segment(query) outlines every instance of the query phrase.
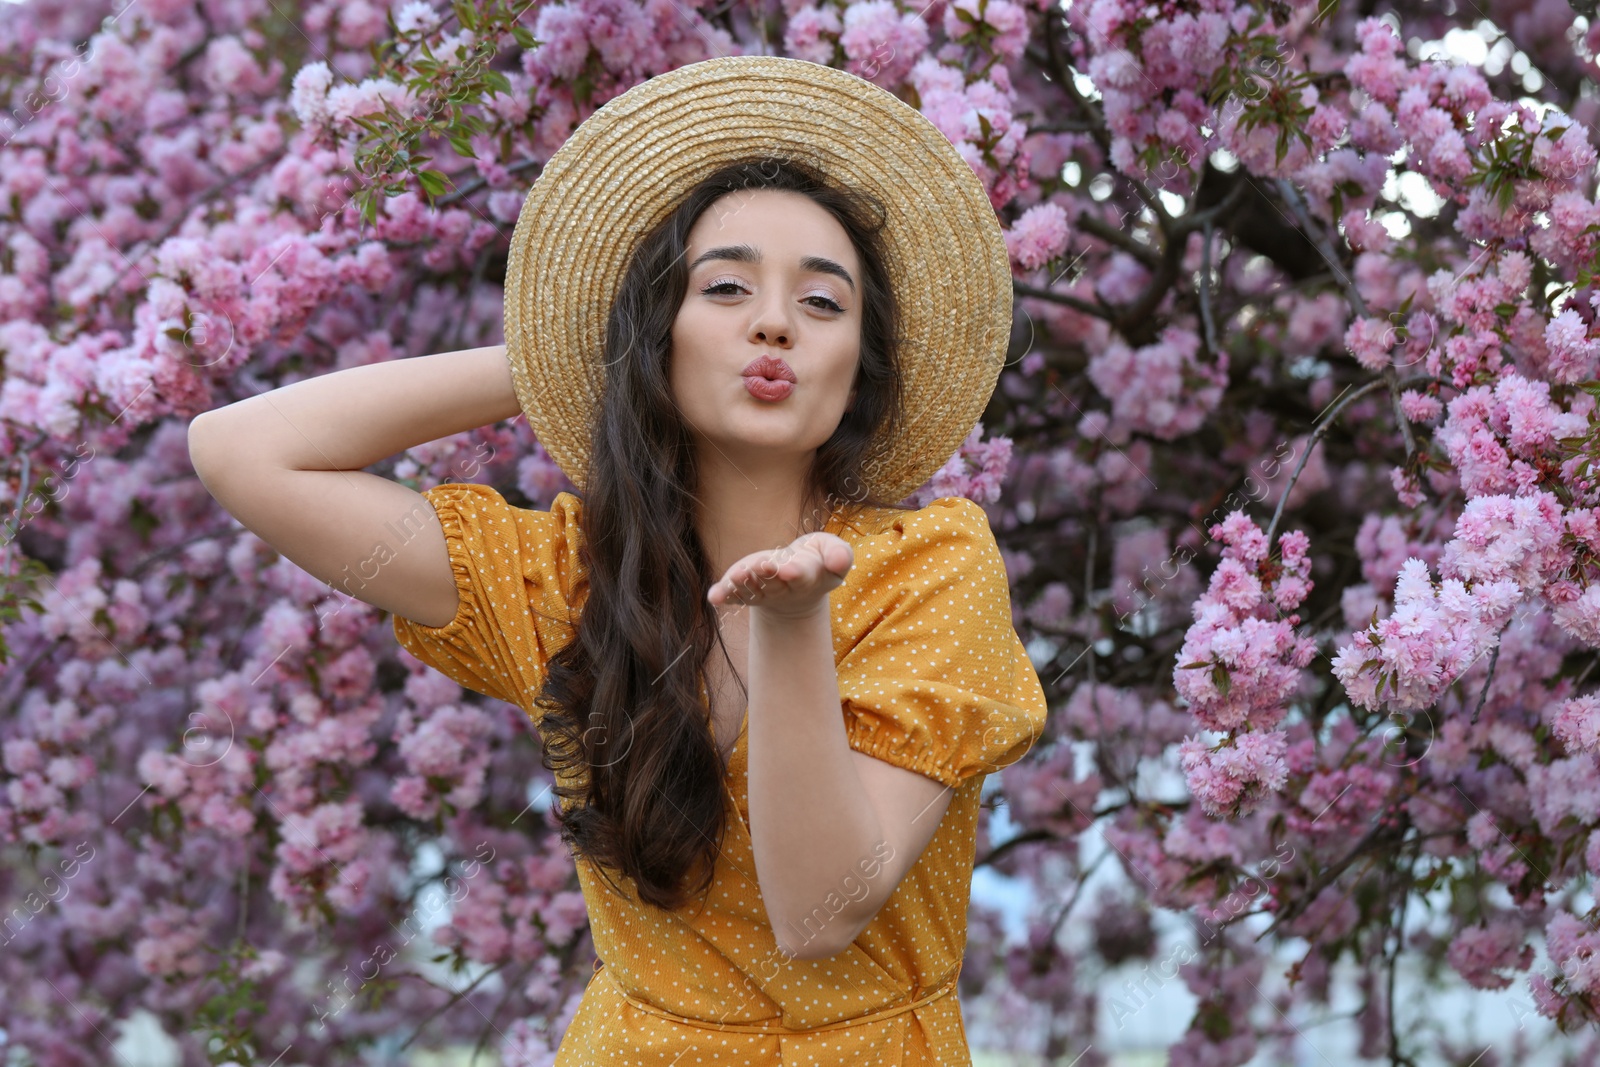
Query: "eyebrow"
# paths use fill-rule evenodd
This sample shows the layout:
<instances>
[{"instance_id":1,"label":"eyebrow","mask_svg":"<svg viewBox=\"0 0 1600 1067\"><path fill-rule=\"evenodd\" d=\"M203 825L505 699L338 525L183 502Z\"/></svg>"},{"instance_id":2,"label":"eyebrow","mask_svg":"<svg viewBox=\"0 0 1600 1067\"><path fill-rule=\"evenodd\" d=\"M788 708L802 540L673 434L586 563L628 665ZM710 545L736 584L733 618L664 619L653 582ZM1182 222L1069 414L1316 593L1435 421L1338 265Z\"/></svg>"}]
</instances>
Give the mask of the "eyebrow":
<instances>
[{"instance_id":1,"label":"eyebrow","mask_svg":"<svg viewBox=\"0 0 1600 1067\"><path fill-rule=\"evenodd\" d=\"M713 247L700 255L688 266L691 272L703 263L713 260L725 260L757 264L763 260L760 251L749 244ZM855 283L847 270L833 260L821 256L808 255L800 258L801 271L834 275L842 279L850 286L851 292L855 293Z\"/></svg>"}]
</instances>

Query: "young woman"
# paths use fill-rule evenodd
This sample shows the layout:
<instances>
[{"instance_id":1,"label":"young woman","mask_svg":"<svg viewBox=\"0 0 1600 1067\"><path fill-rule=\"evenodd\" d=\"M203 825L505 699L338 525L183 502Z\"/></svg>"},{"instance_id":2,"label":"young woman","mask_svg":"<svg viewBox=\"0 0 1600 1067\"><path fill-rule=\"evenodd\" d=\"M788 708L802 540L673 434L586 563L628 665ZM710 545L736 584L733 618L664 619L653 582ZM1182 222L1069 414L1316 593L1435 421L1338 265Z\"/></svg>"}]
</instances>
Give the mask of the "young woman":
<instances>
[{"instance_id":1,"label":"young woman","mask_svg":"<svg viewBox=\"0 0 1600 1067\"><path fill-rule=\"evenodd\" d=\"M538 726L600 958L555 1064L969 1064L957 996L982 779L1025 753L1045 723L1044 693L1012 626L1005 568L981 507L953 496L914 510L897 504L952 455L988 401L1010 333L1010 271L997 220L972 170L924 117L888 93L841 71L776 57L735 57L691 65L647 81L600 108L546 165L519 218L507 277L507 345L334 372L196 418L190 446L204 483L240 520L308 571L393 614L396 638L411 654L471 689L520 706ZM420 494L359 469L409 446L512 416L520 409L581 493L559 493L548 513L514 507L484 484L443 484ZM385 541L385 563L349 579L350 561L370 558Z\"/></svg>"}]
</instances>

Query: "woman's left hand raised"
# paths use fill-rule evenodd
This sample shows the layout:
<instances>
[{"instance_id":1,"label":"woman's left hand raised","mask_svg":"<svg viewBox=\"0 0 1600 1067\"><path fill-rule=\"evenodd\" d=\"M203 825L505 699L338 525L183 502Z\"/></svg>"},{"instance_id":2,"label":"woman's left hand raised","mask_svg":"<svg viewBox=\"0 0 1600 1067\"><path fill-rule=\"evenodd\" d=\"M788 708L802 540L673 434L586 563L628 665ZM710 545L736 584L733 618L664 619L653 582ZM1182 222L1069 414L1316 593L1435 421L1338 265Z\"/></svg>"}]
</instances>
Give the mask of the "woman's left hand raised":
<instances>
[{"instance_id":1,"label":"woman's left hand raised","mask_svg":"<svg viewBox=\"0 0 1600 1067\"><path fill-rule=\"evenodd\" d=\"M833 534L818 531L805 534L783 547L752 553L735 562L708 592L708 601L717 607L729 602L763 608L766 613L778 616L801 617L816 611L819 602L825 604L829 592L842 584L853 563L853 550L848 542Z\"/></svg>"}]
</instances>

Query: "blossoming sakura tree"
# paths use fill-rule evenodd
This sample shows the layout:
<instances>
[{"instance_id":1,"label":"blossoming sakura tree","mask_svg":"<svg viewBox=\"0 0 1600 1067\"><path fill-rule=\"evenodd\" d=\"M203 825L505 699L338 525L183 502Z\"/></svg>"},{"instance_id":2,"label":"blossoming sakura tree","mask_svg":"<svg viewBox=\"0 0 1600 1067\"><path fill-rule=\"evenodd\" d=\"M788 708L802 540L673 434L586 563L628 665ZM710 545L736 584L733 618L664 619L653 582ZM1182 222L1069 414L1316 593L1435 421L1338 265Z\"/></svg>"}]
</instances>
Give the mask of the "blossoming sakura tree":
<instances>
[{"instance_id":1,"label":"blossoming sakura tree","mask_svg":"<svg viewBox=\"0 0 1600 1067\"><path fill-rule=\"evenodd\" d=\"M149 1011L194 1064L403 1062L417 1048L489 1047L508 1065L548 1064L591 969L584 904L541 797L537 740L524 718L425 669L395 646L382 614L306 575L220 512L188 466L185 426L200 411L335 368L499 342L506 245L529 182L585 115L648 76L717 54L777 53L842 67L896 93L944 131L982 179L1007 235L1019 297L1012 359L981 425L916 498L965 494L987 505L1013 581L1014 618L1052 699L1050 730L1025 760L994 775L976 863L1031 884L1038 901L1016 943L975 903L961 993L975 1034L1091 1067L1164 984L1180 979L1197 1005L1172 1065L1313 1059L1338 967L1354 976L1361 1057L1390 1062L1514 1063L1556 1034L1568 1062L1592 1062L1600 1003L1600 674L1600 491L1592 464L1599 355L1593 9L1552 0L1372 5L1251 0L928 0L579 0L460 3L135 0L0 5L0 470L0 754L0 1041L11 1064L106 1064L121 1020ZM546 507L566 482L520 419L410 450L380 471L417 489L445 481L490 481L523 507ZM1446 984L1499 992L1513 1037L1494 1043L1427 1005ZM1121 864L1125 879L1083 892L1098 863ZM1193 927L1158 937L1155 908Z\"/></svg>"}]
</instances>

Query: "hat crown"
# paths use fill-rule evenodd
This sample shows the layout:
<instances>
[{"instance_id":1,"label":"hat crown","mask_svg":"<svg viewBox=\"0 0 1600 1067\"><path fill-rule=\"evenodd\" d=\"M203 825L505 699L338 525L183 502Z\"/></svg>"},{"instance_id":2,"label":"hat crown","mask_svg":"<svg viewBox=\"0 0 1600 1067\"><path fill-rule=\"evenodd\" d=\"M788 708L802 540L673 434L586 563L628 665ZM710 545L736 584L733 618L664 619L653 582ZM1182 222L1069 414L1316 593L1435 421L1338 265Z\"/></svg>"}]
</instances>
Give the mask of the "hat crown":
<instances>
[{"instance_id":1,"label":"hat crown","mask_svg":"<svg viewBox=\"0 0 1600 1067\"><path fill-rule=\"evenodd\" d=\"M946 137L921 113L886 90L843 70L779 56L726 56L693 63L648 79L602 105L551 156L525 198L511 242L505 290L505 338L516 394L537 438L574 485L584 485L591 431L607 380L602 355L605 322L637 242L679 206L688 190L720 166L767 156L795 159L822 173L829 182L866 192L884 205L883 257L902 317L900 357L904 426L894 440L877 442L860 475L875 494L893 501L909 495L953 455L987 406L1009 346L1013 309L1010 264L1000 225L979 178Z\"/></svg>"}]
</instances>

